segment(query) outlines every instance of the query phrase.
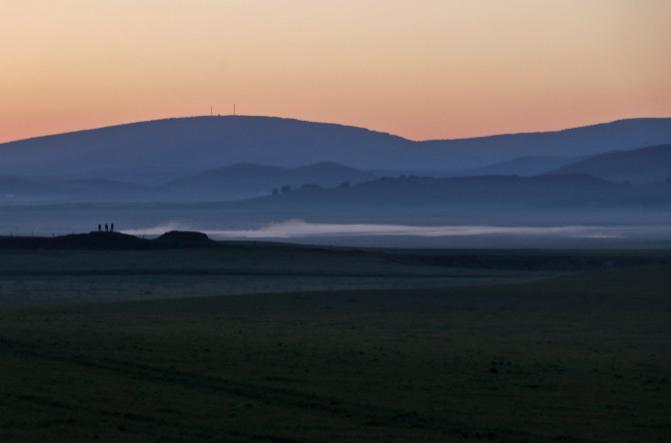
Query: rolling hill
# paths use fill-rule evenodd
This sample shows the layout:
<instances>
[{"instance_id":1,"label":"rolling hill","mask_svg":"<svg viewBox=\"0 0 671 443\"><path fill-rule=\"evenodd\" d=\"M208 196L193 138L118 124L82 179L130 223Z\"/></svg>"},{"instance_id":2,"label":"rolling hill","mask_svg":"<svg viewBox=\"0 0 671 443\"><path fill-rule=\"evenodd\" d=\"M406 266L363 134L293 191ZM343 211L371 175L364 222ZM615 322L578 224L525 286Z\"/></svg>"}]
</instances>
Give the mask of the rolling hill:
<instances>
[{"instance_id":1,"label":"rolling hill","mask_svg":"<svg viewBox=\"0 0 671 443\"><path fill-rule=\"evenodd\" d=\"M287 191L286 187L297 188L306 185L333 187L345 184L349 186L377 178L374 174L331 162L324 162L296 168L289 168L242 163L206 171L201 173L180 178L158 186L151 186L109 179L78 179L44 178L32 180L20 177L0 176L0 203L42 203L109 202L207 202L244 199L268 195L275 192Z\"/></svg>"},{"instance_id":2,"label":"rolling hill","mask_svg":"<svg viewBox=\"0 0 671 443\"><path fill-rule=\"evenodd\" d=\"M290 168L242 163L215 169L191 176L181 178L165 184L161 189L164 194L193 201L209 201L226 199L252 197L271 194L272 190L288 186L293 188L309 184L331 187L345 183L354 184L373 179L375 175L339 164L331 162L323 162L315 164L296 168Z\"/></svg>"},{"instance_id":3,"label":"rolling hill","mask_svg":"<svg viewBox=\"0 0 671 443\"><path fill-rule=\"evenodd\" d=\"M665 181L671 177L671 144L655 146L627 151L607 153L561 167L549 173L554 174L586 174L614 181L625 181L635 184L645 184Z\"/></svg>"},{"instance_id":4,"label":"rolling hill","mask_svg":"<svg viewBox=\"0 0 671 443\"><path fill-rule=\"evenodd\" d=\"M639 186L611 182L585 175L549 175L536 177L505 176L440 178L406 176L376 179L347 187L302 187L282 194L235 201L195 201L191 199L138 202L107 201L58 204L9 204L1 206L0 231L8 233L68 233L93 229L101 222L114 222L118 229L139 229L138 234L158 233L176 229L228 230L246 230L294 220L330 224L349 224L462 225L558 226L620 224L624 226L667 226L671 210L671 182Z\"/></svg>"},{"instance_id":5,"label":"rolling hill","mask_svg":"<svg viewBox=\"0 0 671 443\"><path fill-rule=\"evenodd\" d=\"M419 206L432 206L437 208L455 206L485 206L495 211L499 208L508 210L524 206L546 207L551 206L578 206L607 204L619 202L622 198L644 192L635 187L611 182L588 175L574 174L576 175L553 175L530 177L506 176L490 176L439 178L405 176L393 178L388 177L366 182L350 188L322 189L301 189L269 199L261 199L248 202L252 204L257 203L261 206L272 202L280 206L327 206L332 205L349 207L390 205L408 208Z\"/></svg>"},{"instance_id":6,"label":"rolling hill","mask_svg":"<svg viewBox=\"0 0 671 443\"><path fill-rule=\"evenodd\" d=\"M530 176L540 175L558 168L562 166L576 162L576 158L568 158L548 156L526 156L496 163L480 168L467 171L463 171L458 175L467 176L509 175Z\"/></svg>"},{"instance_id":7,"label":"rolling hill","mask_svg":"<svg viewBox=\"0 0 671 443\"><path fill-rule=\"evenodd\" d=\"M632 119L560 131L490 136L466 139L423 141L413 141L389 134L348 126L269 117L215 116L168 119L128 124L35 138L0 144L0 175L11 174L25 176L68 175L72 178L101 178L151 182L155 183L201 172L216 166L245 162L285 167L295 167L322 162L334 162L365 170L392 170L409 172L423 170L448 171L469 170L525 156L555 156L564 157L594 155L616 150L631 149L671 142L671 119Z\"/></svg>"}]
</instances>

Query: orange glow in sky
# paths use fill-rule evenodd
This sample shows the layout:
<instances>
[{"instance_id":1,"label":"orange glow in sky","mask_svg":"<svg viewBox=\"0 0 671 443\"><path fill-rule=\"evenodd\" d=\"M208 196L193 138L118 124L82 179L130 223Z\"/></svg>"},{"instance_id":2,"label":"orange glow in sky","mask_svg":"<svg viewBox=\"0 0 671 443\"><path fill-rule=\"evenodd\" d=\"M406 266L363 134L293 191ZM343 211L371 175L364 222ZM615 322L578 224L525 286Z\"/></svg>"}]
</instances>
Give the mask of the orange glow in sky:
<instances>
[{"instance_id":1,"label":"orange glow in sky","mask_svg":"<svg viewBox=\"0 0 671 443\"><path fill-rule=\"evenodd\" d=\"M281 116L357 125L418 139L459 137L497 133L556 129L629 117L671 115L671 1L663 0L185 0L0 0L0 141L119 123L175 116L209 114L212 105L217 113L229 114L235 102L240 114Z\"/></svg>"}]
</instances>

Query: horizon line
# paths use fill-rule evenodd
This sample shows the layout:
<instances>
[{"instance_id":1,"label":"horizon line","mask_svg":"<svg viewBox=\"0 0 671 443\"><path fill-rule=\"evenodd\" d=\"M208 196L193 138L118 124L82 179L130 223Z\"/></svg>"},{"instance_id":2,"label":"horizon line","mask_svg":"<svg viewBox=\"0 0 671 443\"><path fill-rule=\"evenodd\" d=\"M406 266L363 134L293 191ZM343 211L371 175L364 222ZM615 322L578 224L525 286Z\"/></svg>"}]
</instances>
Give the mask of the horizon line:
<instances>
[{"instance_id":1,"label":"horizon line","mask_svg":"<svg viewBox=\"0 0 671 443\"><path fill-rule=\"evenodd\" d=\"M400 138L408 141L415 142L452 141L478 139L496 137L546 133L556 133L569 130L585 128L632 120L662 120L671 119L671 116L650 116L624 117L611 120L588 123L576 126L571 126L545 130L533 130L513 132L504 132L462 137L417 139L407 137L390 132L350 124L327 121L304 119L293 117L266 115L242 114L199 114L195 115L187 115L162 117L144 120L130 121L109 124L100 126L36 135L24 138L0 141L0 145L24 142L45 138L62 136L105 129L172 120L206 118L263 118L298 121L306 123L339 126L359 129Z\"/></svg>"}]
</instances>

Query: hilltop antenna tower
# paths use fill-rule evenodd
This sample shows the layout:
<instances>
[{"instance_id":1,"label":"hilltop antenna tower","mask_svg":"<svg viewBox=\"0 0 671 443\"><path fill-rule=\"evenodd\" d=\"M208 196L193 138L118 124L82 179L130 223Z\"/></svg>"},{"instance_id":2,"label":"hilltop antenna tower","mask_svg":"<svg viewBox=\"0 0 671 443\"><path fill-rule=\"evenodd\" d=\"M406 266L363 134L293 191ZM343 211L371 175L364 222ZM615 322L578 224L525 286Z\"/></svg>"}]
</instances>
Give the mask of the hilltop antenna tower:
<instances>
[{"instance_id":1,"label":"hilltop antenna tower","mask_svg":"<svg viewBox=\"0 0 671 443\"><path fill-rule=\"evenodd\" d=\"M233 114L234 116L238 115L236 113L236 105L234 102L233 107Z\"/></svg>"}]
</instances>

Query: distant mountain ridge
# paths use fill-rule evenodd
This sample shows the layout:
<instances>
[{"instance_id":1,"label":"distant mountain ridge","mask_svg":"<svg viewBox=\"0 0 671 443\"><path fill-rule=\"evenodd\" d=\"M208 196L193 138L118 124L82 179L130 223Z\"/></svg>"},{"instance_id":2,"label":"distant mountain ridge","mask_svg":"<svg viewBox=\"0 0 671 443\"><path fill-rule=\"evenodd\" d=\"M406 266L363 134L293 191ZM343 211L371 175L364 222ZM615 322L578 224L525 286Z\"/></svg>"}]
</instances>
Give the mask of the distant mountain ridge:
<instances>
[{"instance_id":1,"label":"distant mountain ridge","mask_svg":"<svg viewBox=\"0 0 671 443\"><path fill-rule=\"evenodd\" d=\"M420 206L445 211L479 207L494 215L499 211L515 212L516 208L565 208L570 209L592 207L658 207L671 208L671 184L662 183L652 186L634 186L609 181L589 175L579 174L560 175L545 175L530 177L508 176L484 176L439 178L421 177L388 177L366 182L350 188L304 189L277 196L245 201L239 203L253 207L287 210L293 208L347 208L346 212L358 213L355 208L373 207L381 212L386 208L404 208L410 212Z\"/></svg>"},{"instance_id":2,"label":"distant mountain ridge","mask_svg":"<svg viewBox=\"0 0 671 443\"><path fill-rule=\"evenodd\" d=\"M464 171L454 175L471 176L508 175L516 175L529 177L542 174L577 161L575 158L570 158L546 156L526 156L496 163L480 168Z\"/></svg>"},{"instance_id":3,"label":"distant mountain ridge","mask_svg":"<svg viewBox=\"0 0 671 443\"><path fill-rule=\"evenodd\" d=\"M559 131L517 134L449 140L413 141L393 135L350 126L268 117L226 116L178 118L128 124L36 138L0 144L0 173L25 176L66 175L75 178L89 177L113 179L160 181L198 173L216 166L246 162L273 166L292 167L321 162L334 162L364 170L398 170L410 172L420 170L457 171L477 168L525 156L541 156L564 157L594 155L612 151L671 143L671 118L631 119Z\"/></svg>"},{"instance_id":4,"label":"distant mountain ridge","mask_svg":"<svg viewBox=\"0 0 671 443\"><path fill-rule=\"evenodd\" d=\"M321 162L315 164L294 168L241 163L206 171L198 174L174 180L165 184L161 189L173 195L177 194L193 200L209 200L251 197L270 194L272 192L281 192L282 188L289 187L293 188L308 185L331 187L343 184L354 184L377 178L374 174L352 168L333 162Z\"/></svg>"},{"instance_id":5,"label":"distant mountain ridge","mask_svg":"<svg viewBox=\"0 0 671 443\"><path fill-rule=\"evenodd\" d=\"M331 162L322 162L316 164L293 168L289 168L243 163L212 169L198 174L186 176L160 185L152 186L107 179L31 179L9 176L0 176L0 202L30 202L41 203L48 202L143 201L190 201L207 202L244 199L268 195L274 192L286 192L287 188L298 188L305 185L332 187L340 185L352 185L376 178L374 174Z\"/></svg>"},{"instance_id":6,"label":"distant mountain ridge","mask_svg":"<svg viewBox=\"0 0 671 443\"><path fill-rule=\"evenodd\" d=\"M635 184L644 184L664 181L671 178L671 144L625 151L611 152L560 167L550 172L550 174L586 174L614 181L625 181Z\"/></svg>"},{"instance_id":7,"label":"distant mountain ridge","mask_svg":"<svg viewBox=\"0 0 671 443\"><path fill-rule=\"evenodd\" d=\"M455 224L496 225L505 224L532 225L536 224L561 225L605 223L667 224L671 213L671 183L663 182L639 186L612 182L588 175L512 176L492 176L439 178L407 176L377 178L349 186L322 187L304 186L274 195L266 193L261 197L231 201L188 198L171 200L159 190L160 200L154 194L144 201L91 198L78 202L45 200L32 205L14 200L2 203L0 223L8 233L28 232L36 225L43 232L70 232L74 229L94 229L100 221L113 221L117 227L135 228L166 227L172 229L210 228L215 230L242 229L290 220L303 220L322 223L363 223L436 225Z\"/></svg>"}]
</instances>

